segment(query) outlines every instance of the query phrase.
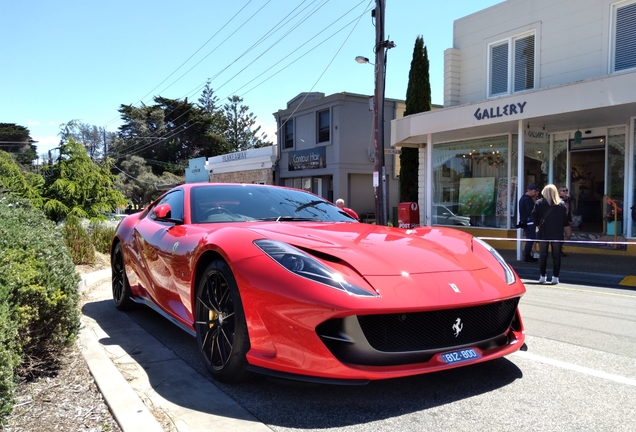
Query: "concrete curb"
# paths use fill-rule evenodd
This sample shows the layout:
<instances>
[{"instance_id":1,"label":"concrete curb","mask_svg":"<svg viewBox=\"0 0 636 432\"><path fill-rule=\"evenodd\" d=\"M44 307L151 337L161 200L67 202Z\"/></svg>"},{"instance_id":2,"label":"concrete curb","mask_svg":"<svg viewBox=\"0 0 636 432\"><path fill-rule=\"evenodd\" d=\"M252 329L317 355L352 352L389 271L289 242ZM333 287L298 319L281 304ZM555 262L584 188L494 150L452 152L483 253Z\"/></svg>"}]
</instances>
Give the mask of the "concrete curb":
<instances>
[{"instance_id":1,"label":"concrete curb","mask_svg":"<svg viewBox=\"0 0 636 432\"><path fill-rule=\"evenodd\" d=\"M82 328L79 334L78 343L80 350L99 389L117 422L124 432L135 432L141 430L151 432L162 432L163 428L158 422L107 355L100 344L97 336L85 317L81 316ZM78 289L80 293L85 291L96 283L110 277L111 269L107 269L82 276L82 280L78 284Z\"/></svg>"},{"instance_id":2,"label":"concrete curb","mask_svg":"<svg viewBox=\"0 0 636 432\"><path fill-rule=\"evenodd\" d=\"M103 280L110 279L111 277L111 269L105 269L86 274L81 276L81 280L78 284L78 292L81 293L86 291L90 287Z\"/></svg>"},{"instance_id":3,"label":"concrete curb","mask_svg":"<svg viewBox=\"0 0 636 432\"><path fill-rule=\"evenodd\" d=\"M103 350L91 328L84 327L80 333L79 342L82 354L100 391L121 429L125 432L141 431L156 432L162 432L163 428L125 379Z\"/></svg>"}]
</instances>

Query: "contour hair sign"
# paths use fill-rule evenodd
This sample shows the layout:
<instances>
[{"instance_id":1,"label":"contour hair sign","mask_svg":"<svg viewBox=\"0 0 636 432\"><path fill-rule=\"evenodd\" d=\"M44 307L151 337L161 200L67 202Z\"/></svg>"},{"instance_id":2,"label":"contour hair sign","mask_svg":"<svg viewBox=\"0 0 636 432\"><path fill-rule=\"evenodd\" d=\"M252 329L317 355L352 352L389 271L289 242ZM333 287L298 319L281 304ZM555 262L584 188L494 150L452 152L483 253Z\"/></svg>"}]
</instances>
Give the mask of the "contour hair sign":
<instances>
[{"instance_id":1,"label":"contour hair sign","mask_svg":"<svg viewBox=\"0 0 636 432\"><path fill-rule=\"evenodd\" d=\"M479 108L475 111L474 116L477 120L481 120L489 118L493 118L507 116L511 115L522 114L525 107L526 103L525 101L521 103L512 104L508 104L503 106L492 107L484 109Z\"/></svg>"}]
</instances>

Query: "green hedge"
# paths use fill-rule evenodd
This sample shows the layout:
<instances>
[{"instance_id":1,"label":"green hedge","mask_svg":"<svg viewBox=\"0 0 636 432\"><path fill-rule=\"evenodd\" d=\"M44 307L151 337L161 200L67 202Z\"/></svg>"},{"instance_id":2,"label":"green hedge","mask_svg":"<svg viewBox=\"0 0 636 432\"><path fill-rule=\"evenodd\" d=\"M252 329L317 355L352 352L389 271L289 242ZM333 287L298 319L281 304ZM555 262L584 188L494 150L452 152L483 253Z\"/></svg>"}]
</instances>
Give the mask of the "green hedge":
<instances>
[{"instance_id":1,"label":"green hedge","mask_svg":"<svg viewBox=\"0 0 636 432\"><path fill-rule=\"evenodd\" d=\"M34 376L54 366L59 353L74 341L78 333L80 320L79 316L77 284L80 278L76 272L71 256L65 245L62 229L46 218L41 211L33 208L27 203L18 203L0 192L0 293L0 320L3 324L0 331L0 418L10 411L12 404L12 393L17 374L24 376Z\"/></svg>"}]
</instances>

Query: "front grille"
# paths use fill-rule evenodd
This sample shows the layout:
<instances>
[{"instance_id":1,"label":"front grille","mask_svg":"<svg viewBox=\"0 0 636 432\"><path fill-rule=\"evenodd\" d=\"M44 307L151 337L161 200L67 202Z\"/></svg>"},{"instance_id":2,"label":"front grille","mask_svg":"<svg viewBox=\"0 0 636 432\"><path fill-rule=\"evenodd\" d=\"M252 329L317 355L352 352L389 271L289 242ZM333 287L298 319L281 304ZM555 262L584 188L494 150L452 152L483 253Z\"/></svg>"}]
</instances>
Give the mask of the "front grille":
<instances>
[{"instance_id":1,"label":"front grille","mask_svg":"<svg viewBox=\"0 0 636 432\"><path fill-rule=\"evenodd\" d=\"M487 340L503 334L509 329L514 316L520 298L516 298L480 306L423 312L398 314L371 315L357 316L363 333L371 347L380 352L401 352L443 349L449 347L473 344L478 342ZM461 330L456 336L456 330L452 327L457 323Z\"/></svg>"}]
</instances>

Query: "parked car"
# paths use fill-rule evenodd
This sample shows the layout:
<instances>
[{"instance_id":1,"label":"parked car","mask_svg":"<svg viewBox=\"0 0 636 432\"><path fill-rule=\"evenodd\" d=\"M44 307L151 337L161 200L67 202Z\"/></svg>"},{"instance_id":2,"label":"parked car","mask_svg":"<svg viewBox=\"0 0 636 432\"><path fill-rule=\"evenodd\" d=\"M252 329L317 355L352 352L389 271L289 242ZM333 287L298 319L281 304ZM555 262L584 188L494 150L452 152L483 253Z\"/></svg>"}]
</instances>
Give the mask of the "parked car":
<instances>
[{"instance_id":1,"label":"parked car","mask_svg":"<svg viewBox=\"0 0 636 432\"><path fill-rule=\"evenodd\" d=\"M167 192L142 212L128 216L119 224L111 247L113 300L117 309L124 310L136 303L148 305L195 338L205 363L213 377L224 382L239 382L256 373L316 382L359 384L373 380L408 376L458 367L498 358L520 349L524 343L524 329L517 305L526 288L512 269L494 249L481 240L456 229L423 227L409 230L359 223L324 198L302 190L264 185L194 183L179 186Z\"/></svg>"},{"instance_id":2,"label":"parked car","mask_svg":"<svg viewBox=\"0 0 636 432\"><path fill-rule=\"evenodd\" d=\"M447 206L439 204L433 204L433 224L445 225L471 226L470 217L466 216L461 216L454 213L450 210Z\"/></svg>"}]
</instances>

